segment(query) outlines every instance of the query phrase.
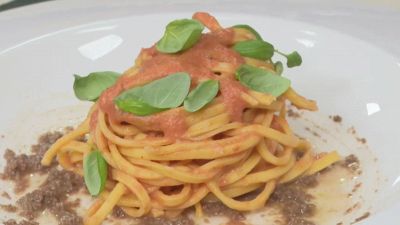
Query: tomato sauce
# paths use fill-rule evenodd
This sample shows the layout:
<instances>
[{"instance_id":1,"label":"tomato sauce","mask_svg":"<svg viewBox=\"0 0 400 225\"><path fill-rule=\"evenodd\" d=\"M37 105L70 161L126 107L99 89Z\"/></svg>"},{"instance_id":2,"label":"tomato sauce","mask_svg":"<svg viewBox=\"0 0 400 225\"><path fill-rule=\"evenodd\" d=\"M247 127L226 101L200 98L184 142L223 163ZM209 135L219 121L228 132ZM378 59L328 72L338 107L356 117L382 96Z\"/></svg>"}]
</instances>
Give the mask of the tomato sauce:
<instances>
[{"instance_id":1,"label":"tomato sauce","mask_svg":"<svg viewBox=\"0 0 400 225\"><path fill-rule=\"evenodd\" d=\"M209 79L220 80L220 94L223 103L231 116L232 120L240 121L245 107L245 103L241 98L241 93L247 90L233 77L220 76L212 69L221 62L231 65L235 69L239 66L244 63L243 58L236 52L230 48L233 41L233 31L229 29L223 29L202 35L199 41L192 47L182 53L174 54L166 54L158 52L154 46L144 50L140 53L152 56L143 62L137 74L126 74L119 79L115 85L103 92L99 99L99 108L115 121L130 123L135 125L142 129L150 131L159 131L163 132L165 136L176 139L181 137L187 129L187 125L185 122L185 116L188 113L181 108L173 109L147 116L137 116L130 113L122 112L114 103L114 98L124 91L164 77L170 74L180 72L187 72L191 77L191 88L194 88L199 82Z\"/></svg>"}]
</instances>

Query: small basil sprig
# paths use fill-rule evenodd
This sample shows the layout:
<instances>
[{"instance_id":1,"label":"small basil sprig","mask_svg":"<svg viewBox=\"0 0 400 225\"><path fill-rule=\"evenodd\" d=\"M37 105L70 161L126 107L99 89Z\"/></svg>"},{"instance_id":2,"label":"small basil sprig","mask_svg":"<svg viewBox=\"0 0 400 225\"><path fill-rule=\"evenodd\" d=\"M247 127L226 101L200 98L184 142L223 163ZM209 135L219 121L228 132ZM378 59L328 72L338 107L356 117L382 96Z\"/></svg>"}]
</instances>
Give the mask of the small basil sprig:
<instances>
[{"instance_id":1,"label":"small basil sprig","mask_svg":"<svg viewBox=\"0 0 400 225\"><path fill-rule=\"evenodd\" d=\"M105 71L101 72L94 72L85 77L82 77L74 74L75 78L73 86L74 92L77 98L81 100L96 101L102 92L114 84L120 75L120 73L109 71Z\"/></svg>"},{"instance_id":2,"label":"small basil sprig","mask_svg":"<svg viewBox=\"0 0 400 225\"><path fill-rule=\"evenodd\" d=\"M250 40L246 41L242 41L237 43L233 46L233 49L237 51L240 55L257 59L264 60L270 59L273 55L274 53L274 49L273 45L267 42L260 40Z\"/></svg>"},{"instance_id":3,"label":"small basil sprig","mask_svg":"<svg viewBox=\"0 0 400 225\"><path fill-rule=\"evenodd\" d=\"M257 40L263 40L260 34L254 29L250 26L245 24L241 24L233 26L233 28L240 28L245 29L252 33L256 39Z\"/></svg>"},{"instance_id":4,"label":"small basil sprig","mask_svg":"<svg viewBox=\"0 0 400 225\"><path fill-rule=\"evenodd\" d=\"M85 156L83 161L84 179L86 186L88 190L91 195L96 196L100 194L103 189L104 189L108 173L107 168L107 164L105 160L101 154L100 151L96 150L89 153L89 154Z\"/></svg>"},{"instance_id":5,"label":"small basil sprig","mask_svg":"<svg viewBox=\"0 0 400 225\"><path fill-rule=\"evenodd\" d=\"M187 49L191 47L200 39L201 33L205 27L199 21L191 19L182 19L180 20L175 20L169 23L166 27L165 32L163 36L158 42L156 46L157 50L164 53L176 53Z\"/></svg>"},{"instance_id":6,"label":"small basil sprig","mask_svg":"<svg viewBox=\"0 0 400 225\"><path fill-rule=\"evenodd\" d=\"M175 108L181 105L188 94L191 80L189 74L183 72L179 72L151 82L143 86L130 89L122 93L114 99L115 104L123 111L132 113L141 116L148 115L165 110L166 109Z\"/></svg>"},{"instance_id":7,"label":"small basil sprig","mask_svg":"<svg viewBox=\"0 0 400 225\"><path fill-rule=\"evenodd\" d=\"M272 52L263 53L266 55L271 57L267 58L266 59L269 59L273 56L274 52L275 52L283 56L287 59L287 64L286 62L287 67L291 68L296 66L300 66L302 63L302 58L300 54L296 51L291 52L293 53L287 54L283 53L275 49L272 49L273 52L271 53ZM250 44L246 44L248 45L246 49L246 55L243 54L234 47L234 49L240 53L241 55L258 59L265 60L265 59L265 58L261 52L261 50L256 48L257 47L255 43L257 42L254 42L252 47ZM242 28L247 30L253 34L258 41L263 41L262 37L260 36L258 32L251 27L251 26L243 24L232 26L235 28ZM261 45L260 42L256 44ZM240 42L235 45L242 43ZM268 51L272 50L271 49L268 49ZM272 48L274 47L271 44Z\"/></svg>"},{"instance_id":8,"label":"small basil sprig","mask_svg":"<svg viewBox=\"0 0 400 225\"><path fill-rule=\"evenodd\" d=\"M277 50L275 50L275 52L287 58L287 67L291 68L297 66L301 65L302 61L302 57L301 56L297 51L293 51L292 53L288 54L283 53Z\"/></svg>"},{"instance_id":9,"label":"small basil sprig","mask_svg":"<svg viewBox=\"0 0 400 225\"><path fill-rule=\"evenodd\" d=\"M192 90L186 98L184 102L184 107L186 111L190 112L194 112L199 110L202 108L214 99L217 94L219 90L219 82L216 80L208 80L201 83L193 90Z\"/></svg>"},{"instance_id":10,"label":"small basil sprig","mask_svg":"<svg viewBox=\"0 0 400 225\"><path fill-rule=\"evenodd\" d=\"M236 77L240 82L240 83L249 88L256 91L265 93L270 94L277 97L284 93L290 86L290 80L272 73L266 70L255 67L249 65L243 64L236 71Z\"/></svg>"}]
</instances>

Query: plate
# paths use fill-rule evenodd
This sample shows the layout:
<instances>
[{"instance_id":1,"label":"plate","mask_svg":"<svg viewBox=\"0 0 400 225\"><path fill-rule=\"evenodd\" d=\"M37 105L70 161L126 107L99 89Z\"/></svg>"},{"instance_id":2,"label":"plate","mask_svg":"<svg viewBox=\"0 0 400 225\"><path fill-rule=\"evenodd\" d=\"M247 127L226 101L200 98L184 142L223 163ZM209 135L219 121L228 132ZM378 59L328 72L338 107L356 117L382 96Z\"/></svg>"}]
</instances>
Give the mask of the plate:
<instances>
[{"instance_id":1,"label":"plate","mask_svg":"<svg viewBox=\"0 0 400 225\"><path fill-rule=\"evenodd\" d=\"M400 209L400 155L396 152L400 143L400 108L397 104L400 67L398 39L399 32L385 22L400 21L400 16L384 6L373 11L365 10L376 5L360 5L358 13L348 5L323 4L311 1L300 4L288 1L279 5L262 1L254 1L244 6L234 1L217 6L207 1L200 3L175 1L171 4L117 1L111 3L93 2L55 1L0 13L0 28L2 32L0 46L0 66L1 70L0 95L1 114L0 121L0 156L6 148L28 151L28 146L34 143L38 135L46 131L75 124L84 117L89 105L76 100L72 91L73 74L86 74L93 71L104 70L122 71L131 65L142 47L150 46L160 38L166 24L173 19L190 17L194 11L205 10L215 15L224 27L240 23L252 25L269 41L285 51L296 49L302 54L304 61L301 67L289 70L285 73L292 81L295 88L304 95L318 100L320 112L303 114L306 120L291 120L296 130L313 141L317 150L337 150L343 155L353 153L360 157L363 167L363 174L356 179L363 184L354 197L359 204L354 213L346 215L330 212L330 217L320 219L320 224L350 223L368 211L372 215L358 224L396 224L397 213ZM364 32L369 29L371 16L381 12L378 31ZM319 131L322 139L304 131L305 127L314 124ZM344 121L340 124L332 123L328 115L341 115ZM252 224L264 224L256 212L252 218ZM338 24L336 18L359 18ZM368 144L359 144L356 138L366 138ZM0 189L10 191L10 185L2 184ZM357 131L356 137L348 130L354 126ZM340 210L344 210L353 205L342 205ZM1 213L0 220L10 216ZM328 187L321 194L332 192ZM212 220L210 224L218 224L218 220ZM2 158L0 165L5 165Z\"/></svg>"}]
</instances>

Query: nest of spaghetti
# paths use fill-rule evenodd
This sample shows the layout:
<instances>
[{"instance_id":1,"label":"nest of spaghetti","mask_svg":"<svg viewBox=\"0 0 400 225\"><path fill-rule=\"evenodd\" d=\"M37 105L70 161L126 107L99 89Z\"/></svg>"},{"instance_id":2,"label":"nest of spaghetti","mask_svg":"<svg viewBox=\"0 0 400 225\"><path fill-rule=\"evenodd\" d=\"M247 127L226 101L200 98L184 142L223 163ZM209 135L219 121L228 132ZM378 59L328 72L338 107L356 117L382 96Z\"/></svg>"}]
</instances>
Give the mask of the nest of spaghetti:
<instances>
[{"instance_id":1,"label":"nest of spaghetti","mask_svg":"<svg viewBox=\"0 0 400 225\"><path fill-rule=\"evenodd\" d=\"M231 48L240 41L255 39L255 35L247 29L237 28L222 28L213 17L205 13L197 13L192 17L208 28L210 32L202 34L197 43L187 50L174 54L160 53L155 46L142 50L132 67L123 74L114 85L104 91L92 107L86 119L77 128L60 139L48 150L41 163L48 165L56 157L60 165L83 176L83 162L86 155L98 148L109 170L105 186L85 215L85 225L101 224L117 205L127 214L133 217L151 216L175 216L191 207L195 208L197 215L201 215L202 201L220 201L228 207L240 211L250 211L263 208L278 184L290 182L300 177L315 174L340 159L336 152L321 154L313 153L310 143L294 134L286 119L286 108L289 103L300 109L316 111L316 103L299 95L290 87L279 97L260 92L244 86L235 78L235 70L244 64L275 73L276 68L271 60L261 60L243 56ZM216 97L197 112L188 112L181 106L141 117L121 110L115 104L114 99L122 92L182 71L187 72L191 79L191 90L204 80L218 80L220 86ZM236 197L258 190L254 199L241 201Z\"/></svg>"}]
</instances>

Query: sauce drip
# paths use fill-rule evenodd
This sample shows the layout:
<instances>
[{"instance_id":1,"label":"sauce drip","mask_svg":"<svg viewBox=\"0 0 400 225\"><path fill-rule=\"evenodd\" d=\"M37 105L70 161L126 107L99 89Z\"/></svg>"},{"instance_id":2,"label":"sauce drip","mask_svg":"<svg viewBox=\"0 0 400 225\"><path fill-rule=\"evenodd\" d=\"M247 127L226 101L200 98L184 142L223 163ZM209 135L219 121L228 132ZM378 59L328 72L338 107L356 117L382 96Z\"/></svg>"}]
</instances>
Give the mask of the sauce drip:
<instances>
[{"instance_id":1,"label":"sauce drip","mask_svg":"<svg viewBox=\"0 0 400 225\"><path fill-rule=\"evenodd\" d=\"M164 77L170 74L180 72L187 72L191 77L191 90L202 80L212 79L220 81L220 94L222 102L231 116L232 120L239 121L241 120L242 113L246 105L241 98L241 93L247 91L235 78L233 74L230 76L219 76L213 69L221 63L226 63L234 69L244 63L243 58L236 52L231 49L233 37L233 31L229 29L225 29L201 35L200 41L191 48L182 53L174 54L167 54L161 53L156 50L155 46L142 50L140 54L150 56L150 59L143 61L138 72L134 74L127 73L120 78L115 85L103 92L99 99L99 107L103 111L112 119L119 122L131 123L146 131L159 131L163 132L165 136L175 139L179 138L183 135L187 128L185 121L185 115L189 113L180 108L173 109L147 116L137 116L129 113L123 112L116 107L113 100L122 92L134 87L143 85L150 82Z\"/></svg>"}]
</instances>

